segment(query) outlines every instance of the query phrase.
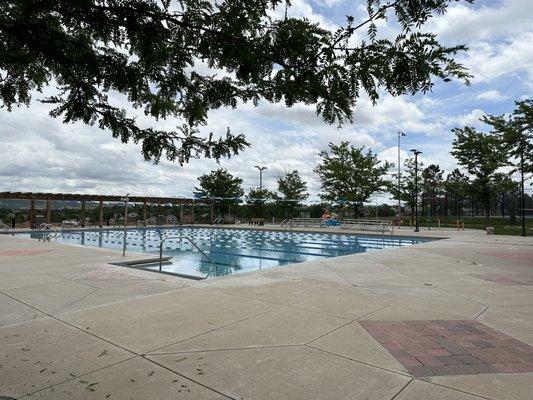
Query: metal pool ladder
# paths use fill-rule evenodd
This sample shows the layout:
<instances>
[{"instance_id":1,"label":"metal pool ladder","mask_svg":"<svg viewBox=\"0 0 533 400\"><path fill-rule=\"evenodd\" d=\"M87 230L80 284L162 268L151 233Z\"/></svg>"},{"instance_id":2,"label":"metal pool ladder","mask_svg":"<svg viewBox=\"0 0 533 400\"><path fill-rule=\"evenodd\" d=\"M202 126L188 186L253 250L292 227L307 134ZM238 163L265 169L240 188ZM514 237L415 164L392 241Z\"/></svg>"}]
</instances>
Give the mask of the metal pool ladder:
<instances>
[{"instance_id":1,"label":"metal pool ladder","mask_svg":"<svg viewBox=\"0 0 533 400\"><path fill-rule=\"evenodd\" d=\"M42 240L45 241L50 241L53 237L53 239L57 239L57 237L61 235L61 233L57 228L52 225L48 223L44 223L38 226L39 230L46 231L43 234ZM39 238L40 242L41 238Z\"/></svg>"},{"instance_id":2,"label":"metal pool ladder","mask_svg":"<svg viewBox=\"0 0 533 400\"><path fill-rule=\"evenodd\" d=\"M166 240L171 239L185 239L189 241L210 263L214 266L215 275L215 277L218 271L218 266L189 236L169 236L163 238L160 243L159 266L159 272L163 271L162 270L163 249L163 245Z\"/></svg>"}]
</instances>

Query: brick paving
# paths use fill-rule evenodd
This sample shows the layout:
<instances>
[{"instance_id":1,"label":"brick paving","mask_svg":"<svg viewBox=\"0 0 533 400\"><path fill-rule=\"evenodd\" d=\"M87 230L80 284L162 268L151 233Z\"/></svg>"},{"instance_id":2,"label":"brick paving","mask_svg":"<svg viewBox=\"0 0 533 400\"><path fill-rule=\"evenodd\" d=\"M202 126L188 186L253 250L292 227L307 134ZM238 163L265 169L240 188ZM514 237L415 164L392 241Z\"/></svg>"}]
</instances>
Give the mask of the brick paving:
<instances>
[{"instance_id":1,"label":"brick paving","mask_svg":"<svg viewBox=\"0 0 533 400\"><path fill-rule=\"evenodd\" d=\"M427 321L359 321L360 325L414 376L419 377L425 376L502 373L533 372L533 347L473 320L429 320Z\"/></svg>"},{"instance_id":2,"label":"brick paving","mask_svg":"<svg viewBox=\"0 0 533 400\"><path fill-rule=\"evenodd\" d=\"M503 274L471 274L469 275L483 280L508 286L533 286L533 274L515 274L511 275Z\"/></svg>"}]
</instances>

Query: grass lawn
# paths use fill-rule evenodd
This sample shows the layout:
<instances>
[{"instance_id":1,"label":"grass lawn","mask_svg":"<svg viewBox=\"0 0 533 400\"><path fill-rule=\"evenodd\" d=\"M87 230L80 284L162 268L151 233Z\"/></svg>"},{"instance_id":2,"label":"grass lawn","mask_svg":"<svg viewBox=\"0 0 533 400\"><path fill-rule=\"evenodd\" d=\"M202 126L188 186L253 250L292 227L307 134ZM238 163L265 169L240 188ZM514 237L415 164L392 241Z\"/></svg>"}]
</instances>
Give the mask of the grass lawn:
<instances>
[{"instance_id":1,"label":"grass lawn","mask_svg":"<svg viewBox=\"0 0 533 400\"><path fill-rule=\"evenodd\" d=\"M517 217L515 225L511 225L510 218L508 217L491 217L490 220L491 225L495 227L495 234L502 235L521 235L521 219ZM485 226L484 221L484 217L481 216L475 217L466 216L461 218L464 221L465 229L477 229L484 230ZM441 217L441 227L452 228L456 227L457 216L449 216L447 217ZM429 218L421 216L420 219L420 225L423 227L431 226L432 230L438 226L437 217L433 218ZM533 218L526 218L526 234L533 236ZM404 224L407 222L409 217L404 218Z\"/></svg>"}]
</instances>

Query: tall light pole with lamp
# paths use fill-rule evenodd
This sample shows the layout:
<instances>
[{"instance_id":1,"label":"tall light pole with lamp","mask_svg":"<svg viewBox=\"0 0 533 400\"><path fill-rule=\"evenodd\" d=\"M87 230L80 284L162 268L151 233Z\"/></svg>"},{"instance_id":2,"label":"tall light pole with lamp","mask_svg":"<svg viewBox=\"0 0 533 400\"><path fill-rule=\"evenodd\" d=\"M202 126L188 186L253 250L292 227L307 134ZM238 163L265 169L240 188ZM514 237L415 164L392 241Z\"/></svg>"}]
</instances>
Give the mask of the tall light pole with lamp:
<instances>
[{"instance_id":1,"label":"tall light pole with lamp","mask_svg":"<svg viewBox=\"0 0 533 400\"><path fill-rule=\"evenodd\" d=\"M398 214L401 215L401 152L400 141L401 137L405 137L407 135L404 133L399 131L398 134Z\"/></svg>"},{"instance_id":2,"label":"tall light pole with lamp","mask_svg":"<svg viewBox=\"0 0 533 400\"><path fill-rule=\"evenodd\" d=\"M418 155L422 154L422 152L418 150L414 149L409 150L415 155L415 228L414 232L419 232L418 208L418 159L417 161Z\"/></svg>"},{"instance_id":3,"label":"tall light pole with lamp","mask_svg":"<svg viewBox=\"0 0 533 400\"><path fill-rule=\"evenodd\" d=\"M257 168L259 170L260 178L260 195L263 196L262 191L262 174L263 170L265 170L268 168L265 166L260 166L256 165L255 168ZM261 197L259 204L259 218L262 219L262 204L263 200Z\"/></svg>"},{"instance_id":4,"label":"tall light pole with lamp","mask_svg":"<svg viewBox=\"0 0 533 400\"><path fill-rule=\"evenodd\" d=\"M127 242L127 224L128 206L129 196L129 192L125 197L121 198L121 201L123 201L125 205L124 218L124 228L123 247L123 257L125 257Z\"/></svg>"}]
</instances>

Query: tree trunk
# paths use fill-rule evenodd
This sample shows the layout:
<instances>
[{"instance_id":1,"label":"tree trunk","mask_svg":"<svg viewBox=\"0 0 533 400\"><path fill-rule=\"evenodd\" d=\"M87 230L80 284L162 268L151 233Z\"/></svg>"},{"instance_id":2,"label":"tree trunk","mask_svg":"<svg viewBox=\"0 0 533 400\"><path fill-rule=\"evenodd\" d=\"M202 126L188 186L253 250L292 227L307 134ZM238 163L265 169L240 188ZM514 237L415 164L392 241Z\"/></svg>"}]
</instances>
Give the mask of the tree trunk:
<instances>
[{"instance_id":1,"label":"tree trunk","mask_svg":"<svg viewBox=\"0 0 533 400\"><path fill-rule=\"evenodd\" d=\"M516 214L515 199L513 195L509 211L510 217L510 223L511 225L515 225L516 223Z\"/></svg>"},{"instance_id":2,"label":"tree trunk","mask_svg":"<svg viewBox=\"0 0 533 400\"><path fill-rule=\"evenodd\" d=\"M487 228L490 224L490 199L490 195L489 190L487 186L484 186L482 190L483 190L484 203L485 213L485 228Z\"/></svg>"}]
</instances>

